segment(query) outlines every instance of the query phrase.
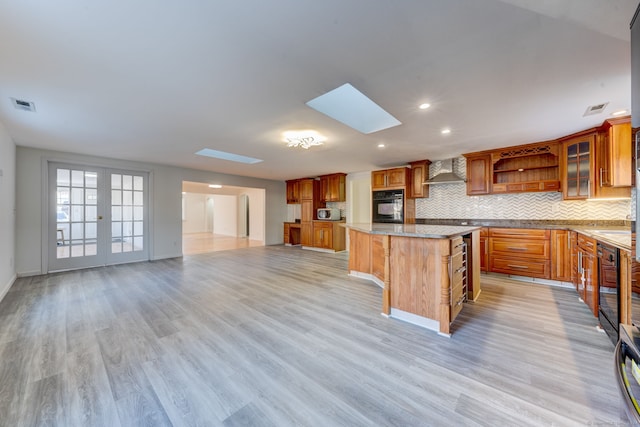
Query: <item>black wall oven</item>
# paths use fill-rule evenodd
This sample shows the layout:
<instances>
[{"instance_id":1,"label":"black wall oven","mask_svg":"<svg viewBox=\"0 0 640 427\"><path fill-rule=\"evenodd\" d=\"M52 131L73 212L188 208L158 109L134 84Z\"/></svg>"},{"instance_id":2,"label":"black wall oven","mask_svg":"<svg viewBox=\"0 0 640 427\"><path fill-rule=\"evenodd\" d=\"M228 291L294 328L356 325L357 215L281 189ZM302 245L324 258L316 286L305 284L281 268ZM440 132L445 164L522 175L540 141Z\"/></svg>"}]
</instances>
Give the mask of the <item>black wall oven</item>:
<instances>
[{"instance_id":1,"label":"black wall oven","mask_svg":"<svg viewBox=\"0 0 640 427\"><path fill-rule=\"evenodd\" d=\"M620 312L620 298L618 249L614 247L600 243L598 243L597 248L599 291L599 320L600 324L615 346L617 342L619 334Z\"/></svg>"},{"instance_id":2,"label":"black wall oven","mask_svg":"<svg viewBox=\"0 0 640 427\"><path fill-rule=\"evenodd\" d=\"M404 223L404 190L385 190L383 191L373 191L372 196L372 222L377 223L396 223L400 224Z\"/></svg>"}]
</instances>

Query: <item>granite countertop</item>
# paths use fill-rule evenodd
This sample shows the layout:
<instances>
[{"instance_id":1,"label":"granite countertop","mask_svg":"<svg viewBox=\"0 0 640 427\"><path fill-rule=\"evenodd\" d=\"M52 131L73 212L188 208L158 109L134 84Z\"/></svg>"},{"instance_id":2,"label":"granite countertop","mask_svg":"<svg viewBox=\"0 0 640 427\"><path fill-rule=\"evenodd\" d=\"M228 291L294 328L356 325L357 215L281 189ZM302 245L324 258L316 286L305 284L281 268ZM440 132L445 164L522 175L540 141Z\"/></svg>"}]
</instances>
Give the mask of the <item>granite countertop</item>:
<instances>
[{"instance_id":1,"label":"granite countertop","mask_svg":"<svg viewBox=\"0 0 640 427\"><path fill-rule=\"evenodd\" d=\"M570 229L593 238L600 242L607 243L619 248L631 251L632 249L632 236L629 227L624 228L620 227L571 227Z\"/></svg>"},{"instance_id":2,"label":"granite countertop","mask_svg":"<svg viewBox=\"0 0 640 427\"><path fill-rule=\"evenodd\" d=\"M581 220L491 220L469 219L419 219L420 223L434 225L438 224L447 225L469 225L485 227L522 228L538 229L563 230L576 231L593 238L599 241L613 245L621 249L632 250L632 237L631 233L633 230L631 221L623 220L614 221L608 220L591 220L587 221Z\"/></svg>"},{"instance_id":3,"label":"granite countertop","mask_svg":"<svg viewBox=\"0 0 640 427\"><path fill-rule=\"evenodd\" d=\"M436 239L449 238L456 236L467 234L473 231L480 229L480 226L439 225L411 224L392 224L370 223L342 223L344 227L372 234L376 234L407 237L432 238Z\"/></svg>"}]
</instances>

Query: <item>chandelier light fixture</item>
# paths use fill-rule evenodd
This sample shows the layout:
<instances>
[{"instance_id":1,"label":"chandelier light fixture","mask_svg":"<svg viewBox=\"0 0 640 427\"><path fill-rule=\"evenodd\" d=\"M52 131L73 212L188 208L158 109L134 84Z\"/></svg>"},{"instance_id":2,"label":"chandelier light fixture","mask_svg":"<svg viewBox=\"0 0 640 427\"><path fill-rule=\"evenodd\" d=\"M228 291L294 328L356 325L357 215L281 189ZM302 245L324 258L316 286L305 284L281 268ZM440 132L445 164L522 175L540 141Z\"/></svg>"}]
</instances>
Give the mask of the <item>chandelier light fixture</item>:
<instances>
[{"instance_id":1,"label":"chandelier light fixture","mask_svg":"<svg viewBox=\"0 0 640 427\"><path fill-rule=\"evenodd\" d=\"M289 131L284 133L284 138L287 143L287 147L299 148L308 149L313 146L318 146L323 144L326 138L319 134L315 131Z\"/></svg>"}]
</instances>

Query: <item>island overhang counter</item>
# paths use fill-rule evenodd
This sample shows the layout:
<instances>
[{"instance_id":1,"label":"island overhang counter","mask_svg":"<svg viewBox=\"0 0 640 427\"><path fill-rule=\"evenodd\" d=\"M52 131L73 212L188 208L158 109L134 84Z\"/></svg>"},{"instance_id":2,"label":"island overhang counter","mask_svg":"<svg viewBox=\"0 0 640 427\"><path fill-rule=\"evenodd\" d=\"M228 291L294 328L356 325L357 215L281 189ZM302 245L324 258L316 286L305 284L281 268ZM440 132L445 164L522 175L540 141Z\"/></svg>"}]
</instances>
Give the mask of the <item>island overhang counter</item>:
<instances>
[{"instance_id":1,"label":"island overhang counter","mask_svg":"<svg viewBox=\"0 0 640 427\"><path fill-rule=\"evenodd\" d=\"M382 314L422 326L447 336L451 333L451 324L461 310L464 301L477 299L480 292L480 226L450 226L410 224L346 223L349 234L349 274L374 281L383 288Z\"/></svg>"}]
</instances>

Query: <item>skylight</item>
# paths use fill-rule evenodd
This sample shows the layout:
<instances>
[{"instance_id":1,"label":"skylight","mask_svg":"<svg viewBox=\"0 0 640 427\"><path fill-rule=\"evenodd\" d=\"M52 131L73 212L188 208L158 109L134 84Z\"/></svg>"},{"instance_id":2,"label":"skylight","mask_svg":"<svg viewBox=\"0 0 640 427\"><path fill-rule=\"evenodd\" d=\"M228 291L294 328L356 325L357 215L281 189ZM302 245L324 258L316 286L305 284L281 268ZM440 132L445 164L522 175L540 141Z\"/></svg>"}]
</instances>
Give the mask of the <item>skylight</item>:
<instances>
[{"instance_id":1,"label":"skylight","mask_svg":"<svg viewBox=\"0 0 640 427\"><path fill-rule=\"evenodd\" d=\"M350 84L347 83L306 103L310 107L362 133L367 134L393 127L401 124L401 122L391 115L370 99Z\"/></svg>"},{"instance_id":2,"label":"skylight","mask_svg":"<svg viewBox=\"0 0 640 427\"><path fill-rule=\"evenodd\" d=\"M226 152L206 148L194 153L197 155L210 157L225 160L242 163L251 164L262 162L263 160L259 159Z\"/></svg>"}]
</instances>

